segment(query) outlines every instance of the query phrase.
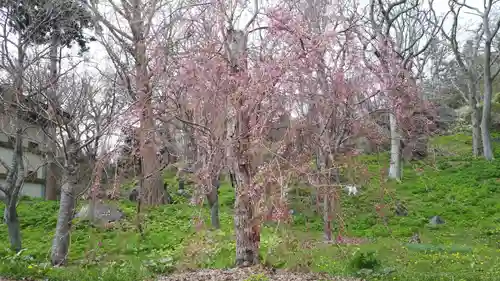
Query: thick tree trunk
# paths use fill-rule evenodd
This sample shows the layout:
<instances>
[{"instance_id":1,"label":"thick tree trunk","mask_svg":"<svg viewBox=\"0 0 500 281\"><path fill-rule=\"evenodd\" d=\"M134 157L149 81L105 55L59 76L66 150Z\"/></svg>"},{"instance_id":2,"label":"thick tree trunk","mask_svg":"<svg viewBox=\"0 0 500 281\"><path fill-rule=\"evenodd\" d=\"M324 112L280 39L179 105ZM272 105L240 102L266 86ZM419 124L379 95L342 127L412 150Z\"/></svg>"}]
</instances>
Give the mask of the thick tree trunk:
<instances>
[{"instance_id":1,"label":"thick tree trunk","mask_svg":"<svg viewBox=\"0 0 500 281\"><path fill-rule=\"evenodd\" d=\"M390 160L390 164L388 177L392 179L401 180L401 173L402 169L401 162L401 138L399 134L398 129L396 117L392 112L390 115L390 127L391 143Z\"/></svg>"},{"instance_id":2,"label":"thick tree trunk","mask_svg":"<svg viewBox=\"0 0 500 281\"><path fill-rule=\"evenodd\" d=\"M213 228L218 229L220 228L219 210L218 193L220 183L219 182L219 175L214 175L212 181L211 180L212 184L210 191L207 195L207 198L210 209L211 219L211 224Z\"/></svg>"},{"instance_id":3,"label":"thick tree trunk","mask_svg":"<svg viewBox=\"0 0 500 281\"><path fill-rule=\"evenodd\" d=\"M236 239L236 266L251 266L257 264L259 260L260 226L260 220L255 217L253 198L251 198L249 193L253 185L253 181L252 177L254 173L252 168L250 146L252 133L250 129L250 125L249 106L241 95L238 94L234 106L236 117L228 125L227 137L232 144L227 151L234 174L236 187L235 194L234 220ZM246 58L247 38L247 32L239 30L229 29L227 35L226 50L229 58L233 73L244 72L247 68Z\"/></svg>"},{"instance_id":4,"label":"thick tree trunk","mask_svg":"<svg viewBox=\"0 0 500 281\"><path fill-rule=\"evenodd\" d=\"M259 263L260 227L260 220L255 217L254 210L254 200L257 198L251 198L250 193L253 187L252 174L252 167L251 158L249 152L250 137L249 122L249 116L244 110L240 110L236 127L236 136L248 136L246 137L238 138L232 152L236 183L236 192L234 215L234 219L236 238L236 265L240 267L252 266Z\"/></svg>"},{"instance_id":5,"label":"thick tree trunk","mask_svg":"<svg viewBox=\"0 0 500 281\"><path fill-rule=\"evenodd\" d=\"M56 146L55 140L56 138L56 132L54 124L51 122L48 126L48 139L47 164L46 187L45 199L50 200L57 200L57 165L55 160ZM51 101L50 112L51 118L55 118L55 112L53 108L57 93L57 87L58 73L57 69L58 59L59 35L55 31L52 36L49 56L50 60L49 70L50 72L50 85L48 89L48 97Z\"/></svg>"},{"instance_id":6,"label":"thick tree trunk","mask_svg":"<svg viewBox=\"0 0 500 281\"><path fill-rule=\"evenodd\" d=\"M245 267L254 265L259 263L259 254L260 232L260 224L254 220L253 205L250 198L246 195L242 194L241 189L247 189L250 187L239 184L235 204L234 219L236 238L236 265L239 267Z\"/></svg>"},{"instance_id":7,"label":"thick tree trunk","mask_svg":"<svg viewBox=\"0 0 500 281\"><path fill-rule=\"evenodd\" d=\"M144 184L142 187L141 198L143 205L158 205L166 203L165 200L165 196L163 188L163 180L162 180L159 162L156 153L153 140L154 134L154 125L151 104L146 101L145 109L144 110L150 113L145 113L141 119L141 135L143 135L143 144L141 147L141 157L142 175L144 178Z\"/></svg>"},{"instance_id":8,"label":"thick tree trunk","mask_svg":"<svg viewBox=\"0 0 500 281\"><path fill-rule=\"evenodd\" d=\"M57 223L51 251L51 259L52 265L63 265L66 263L69 250L70 240L70 234L75 205L74 184L66 175L65 177L65 182L62 187L61 190L60 206L59 210Z\"/></svg>"},{"instance_id":9,"label":"thick tree trunk","mask_svg":"<svg viewBox=\"0 0 500 281\"><path fill-rule=\"evenodd\" d=\"M152 95L150 87L149 74L147 69L146 50L144 43L144 39L139 38L136 43L136 83L138 90L138 96L141 108L140 121L140 144L141 166L143 181L141 196L142 204L147 205L158 205L166 203L165 199L169 197L165 194L167 191L163 189L163 182L160 167L160 163L156 153L155 144L155 137L156 135L152 102Z\"/></svg>"},{"instance_id":10,"label":"thick tree trunk","mask_svg":"<svg viewBox=\"0 0 500 281\"><path fill-rule=\"evenodd\" d=\"M16 204L17 198L13 198L8 195L6 199L6 204L4 212L4 221L7 225L10 244L13 251L19 252L22 248L20 225L19 220L17 215L17 211Z\"/></svg>"}]
</instances>

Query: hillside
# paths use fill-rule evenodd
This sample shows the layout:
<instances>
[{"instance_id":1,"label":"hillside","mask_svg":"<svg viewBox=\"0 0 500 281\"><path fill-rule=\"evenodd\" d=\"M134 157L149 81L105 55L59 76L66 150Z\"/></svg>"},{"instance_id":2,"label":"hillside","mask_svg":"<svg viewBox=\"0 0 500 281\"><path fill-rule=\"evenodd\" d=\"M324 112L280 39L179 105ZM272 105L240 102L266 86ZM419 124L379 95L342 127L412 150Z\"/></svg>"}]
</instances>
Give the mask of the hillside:
<instances>
[{"instance_id":1,"label":"hillside","mask_svg":"<svg viewBox=\"0 0 500 281\"><path fill-rule=\"evenodd\" d=\"M294 212L292 225L266 224L261 239L261 258L268 267L298 271L326 272L334 276L361 276L371 280L423 281L428 280L500 280L500 155L491 163L469 157L470 138L463 135L441 137L433 140L434 152L425 162L406 164L402 183L381 181L376 174L387 165L387 155L362 156L357 159L373 175L369 182L361 187L359 196L350 197L342 193L342 210L339 219L344 221L342 229L336 224L336 234L340 229L344 237L367 240L359 245L333 245L322 242L322 220L311 209L308 191L296 190L293 204ZM220 189L221 217L222 230L216 231L206 229L209 221L206 208L192 207L179 196L178 203L150 210L145 216L145 234L143 238L135 231L135 205L125 202L120 203L120 208L125 212L127 219L107 229L99 229L82 222L76 222L71 238L70 257L71 265L67 268L55 269L48 266L48 257L58 209L57 202L23 199L18 206L25 250L16 256L10 252L5 224L0 226L0 276L20 279L24 277L54 280L87 280L120 281L145 280L156 275L167 275L172 272L206 268L232 268L235 249L231 208L234 198L230 184L224 183ZM393 208L399 200L408 210L408 216L395 216ZM408 245L408 241L415 232L419 232L422 243ZM446 223L435 226L428 223L432 216L440 216ZM193 220L199 216L207 223L201 225ZM247 280L267 280L262 276L256 275Z\"/></svg>"}]
</instances>

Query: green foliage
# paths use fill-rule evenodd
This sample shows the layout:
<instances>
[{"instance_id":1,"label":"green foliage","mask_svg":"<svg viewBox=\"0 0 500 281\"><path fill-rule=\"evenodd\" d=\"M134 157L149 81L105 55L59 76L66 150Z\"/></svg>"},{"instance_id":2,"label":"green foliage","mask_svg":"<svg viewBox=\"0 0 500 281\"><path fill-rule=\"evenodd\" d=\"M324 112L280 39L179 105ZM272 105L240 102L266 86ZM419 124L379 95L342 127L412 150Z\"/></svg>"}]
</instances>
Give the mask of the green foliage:
<instances>
[{"instance_id":1,"label":"green foliage","mask_svg":"<svg viewBox=\"0 0 500 281\"><path fill-rule=\"evenodd\" d=\"M76 42L82 51L86 51L88 42L96 40L93 37L89 38L85 36L84 29L93 28L93 23L91 13L84 6L84 4L78 1L68 0L53 1L43 0L27 0L20 2L16 2L4 1L0 2L0 6L9 9L11 14L8 20L9 25L17 32L30 41L35 44L45 44L50 41L53 35L57 34L60 44L67 47L71 47L72 43Z\"/></svg>"},{"instance_id":2,"label":"green foliage","mask_svg":"<svg viewBox=\"0 0 500 281\"><path fill-rule=\"evenodd\" d=\"M381 265L380 261L377 259L376 254L374 251L362 252L361 251L356 253L350 262L349 266L354 272L358 272L360 270L365 269L374 270L378 269Z\"/></svg>"},{"instance_id":3,"label":"green foliage","mask_svg":"<svg viewBox=\"0 0 500 281\"><path fill-rule=\"evenodd\" d=\"M360 196L352 197L340 193L341 214L332 226L336 234L341 231L343 236L369 238L369 242L358 245L330 245L322 242L322 219L313 206L314 191L304 187L296 187L291 193L291 204L295 212L292 225L265 223L262 229L260 256L266 265L300 271L326 272L336 276L357 275L369 280L433 281L438 280L498 280L500 271L500 159L489 162L471 157L470 136L461 134L433 139L432 148L441 151L427 160L405 164L402 183L383 180L380 176L380 170L387 169L388 154L364 155L357 158L368 170L369 182L360 187ZM150 209L144 216L144 238L137 233L135 219L135 204L121 201L120 206L127 218L110 229L101 229L76 221L71 236L69 266L61 269L48 266L51 240L56 222L57 203L23 198L18 207L21 224L24 250L18 256L10 251L7 238L0 240L0 276L20 279L24 277L54 280L125 280L144 280L158 274L167 274L174 270L187 270L201 268L227 268L233 266L235 249L233 216L234 192L229 182L224 181L220 189L221 217L222 230L210 230L208 208L189 205L184 197L176 204ZM395 216L393 209L396 201L404 202L409 212L407 217ZM429 218L440 215L446 222L438 227L429 227ZM172 194L177 190L176 179L171 174L165 176ZM414 232L419 232L422 244L406 244ZM6 225L1 225L0 236L7 237ZM375 205L383 206L378 213ZM187 185L186 190L192 190L192 186ZM201 226L196 221L205 222Z\"/></svg>"}]
</instances>

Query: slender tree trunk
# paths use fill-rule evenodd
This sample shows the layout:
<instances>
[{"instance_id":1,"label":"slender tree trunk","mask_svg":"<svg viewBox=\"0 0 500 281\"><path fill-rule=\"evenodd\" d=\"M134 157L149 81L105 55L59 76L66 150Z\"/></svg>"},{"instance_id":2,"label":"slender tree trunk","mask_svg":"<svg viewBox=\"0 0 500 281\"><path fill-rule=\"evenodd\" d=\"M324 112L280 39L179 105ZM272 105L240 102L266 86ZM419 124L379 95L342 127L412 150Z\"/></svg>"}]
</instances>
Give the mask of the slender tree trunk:
<instances>
[{"instance_id":1,"label":"slender tree trunk","mask_svg":"<svg viewBox=\"0 0 500 281\"><path fill-rule=\"evenodd\" d=\"M491 142L490 128L491 110L492 92L491 65L491 42L486 42L485 50L484 51L485 55L484 72L484 92L483 107L481 125L482 136L483 152L484 158L490 161L493 160L493 152Z\"/></svg>"},{"instance_id":2,"label":"slender tree trunk","mask_svg":"<svg viewBox=\"0 0 500 281\"><path fill-rule=\"evenodd\" d=\"M396 117L392 112L390 115L390 127L391 143L390 160L390 164L388 177L392 179L401 180L401 172L402 168L401 163L401 138L399 134L398 129Z\"/></svg>"},{"instance_id":3,"label":"slender tree trunk","mask_svg":"<svg viewBox=\"0 0 500 281\"><path fill-rule=\"evenodd\" d=\"M7 226L9 239L11 247L13 251L19 252L22 248L20 225L17 213L16 202L17 204L17 198L13 198L12 196L6 196L6 203L4 213L4 221Z\"/></svg>"},{"instance_id":4,"label":"slender tree trunk","mask_svg":"<svg viewBox=\"0 0 500 281\"><path fill-rule=\"evenodd\" d=\"M76 201L75 187L77 183L77 174L78 168L77 160L78 154L76 146L76 141L70 136L66 146L67 148L66 161L63 173L63 184L61 188L58 217L55 234L53 240L51 252L51 261L52 265L57 266L66 264L69 251L70 239L70 234ZM91 212L94 210L88 210Z\"/></svg>"},{"instance_id":5,"label":"slender tree trunk","mask_svg":"<svg viewBox=\"0 0 500 281\"><path fill-rule=\"evenodd\" d=\"M219 210L218 193L220 183L219 182L219 175L211 175L213 176L212 181L211 179L212 185L210 191L207 195L207 198L210 209L211 219L211 224L213 228L218 229L220 228Z\"/></svg>"},{"instance_id":6,"label":"slender tree trunk","mask_svg":"<svg viewBox=\"0 0 500 281\"><path fill-rule=\"evenodd\" d=\"M473 154L476 158L482 154L482 140L480 124L481 122L481 117L480 119L481 114L478 108L477 107L472 109L471 120L472 118L472 130Z\"/></svg>"},{"instance_id":7,"label":"slender tree trunk","mask_svg":"<svg viewBox=\"0 0 500 281\"><path fill-rule=\"evenodd\" d=\"M13 150L13 156L10 169L7 174L6 180L5 201L4 221L7 225L9 239L11 247L14 251L18 252L22 249L20 225L17 213L17 202L19 194L24 182L25 176L25 169L23 155L23 149L22 145L23 141L23 135L24 131L22 117L23 112L21 107L19 104L16 108L14 117L15 123L15 142ZM25 52L22 44L18 44L18 65L14 77L14 81L16 97L14 100L19 102L22 98L24 89L23 84L24 68L23 70Z\"/></svg>"},{"instance_id":8,"label":"slender tree trunk","mask_svg":"<svg viewBox=\"0 0 500 281\"><path fill-rule=\"evenodd\" d=\"M325 191L323 196L323 213L324 233L324 237L325 241L332 241L332 230L331 209L331 200L330 195L328 191Z\"/></svg>"},{"instance_id":9,"label":"slender tree trunk","mask_svg":"<svg viewBox=\"0 0 500 281\"><path fill-rule=\"evenodd\" d=\"M46 187L46 191L45 196L47 200L57 200L57 165L55 160L56 150L56 145L55 141L56 137L56 131L53 123L49 122L48 129L48 139L47 164ZM49 55L50 59L49 72L50 70L50 85L48 89L48 98L51 100L49 108L51 108L49 113L51 118L56 117L53 108L57 93L57 80L58 72L57 68L58 62L58 58L59 36L57 32L53 32L51 42Z\"/></svg>"},{"instance_id":10,"label":"slender tree trunk","mask_svg":"<svg viewBox=\"0 0 500 281\"><path fill-rule=\"evenodd\" d=\"M477 106L477 91L476 84L471 81L468 86L469 96L468 100L471 111L472 138L473 154L476 158L482 154L482 145L480 123L481 117L480 112Z\"/></svg>"},{"instance_id":11,"label":"slender tree trunk","mask_svg":"<svg viewBox=\"0 0 500 281\"><path fill-rule=\"evenodd\" d=\"M69 251L70 239L70 234L75 205L74 184L70 178L72 176L65 175L64 183L61 189L60 207L59 210L55 234L52 245L51 254L51 261L54 266L62 265L66 264Z\"/></svg>"},{"instance_id":12,"label":"slender tree trunk","mask_svg":"<svg viewBox=\"0 0 500 281\"><path fill-rule=\"evenodd\" d=\"M231 184L234 190L235 188L236 190L236 181L234 172L231 170L229 170L229 173Z\"/></svg>"}]
</instances>

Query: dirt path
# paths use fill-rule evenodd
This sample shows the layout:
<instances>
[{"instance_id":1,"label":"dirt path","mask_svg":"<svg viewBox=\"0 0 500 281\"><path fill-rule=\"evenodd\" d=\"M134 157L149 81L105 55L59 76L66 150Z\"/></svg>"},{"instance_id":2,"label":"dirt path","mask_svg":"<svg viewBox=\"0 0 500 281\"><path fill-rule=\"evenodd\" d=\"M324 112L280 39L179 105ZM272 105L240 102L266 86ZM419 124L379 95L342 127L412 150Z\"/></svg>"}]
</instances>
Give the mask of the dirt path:
<instances>
[{"instance_id":1,"label":"dirt path","mask_svg":"<svg viewBox=\"0 0 500 281\"><path fill-rule=\"evenodd\" d=\"M326 281L362 281L361 279L342 277L331 277L325 274L303 273L297 273L280 270L274 271L266 270L262 268L237 268L233 269L206 269L189 272L177 273L168 276L160 277L157 281L248 281ZM16 280L6 279L0 277L0 281L14 281Z\"/></svg>"},{"instance_id":2,"label":"dirt path","mask_svg":"<svg viewBox=\"0 0 500 281\"><path fill-rule=\"evenodd\" d=\"M229 269L225 270L215 269L199 270L191 272L177 273L160 278L159 281L246 281L244 280L267 281L361 281L361 279L347 278L334 278L324 274L302 273L297 273L282 271L277 271L273 272L257 268L245 268L243 269ZM257 276L264 276L268 279L258 279ZM256 279L248 279L253 276Z\"/></svg>"}]
</instances>

